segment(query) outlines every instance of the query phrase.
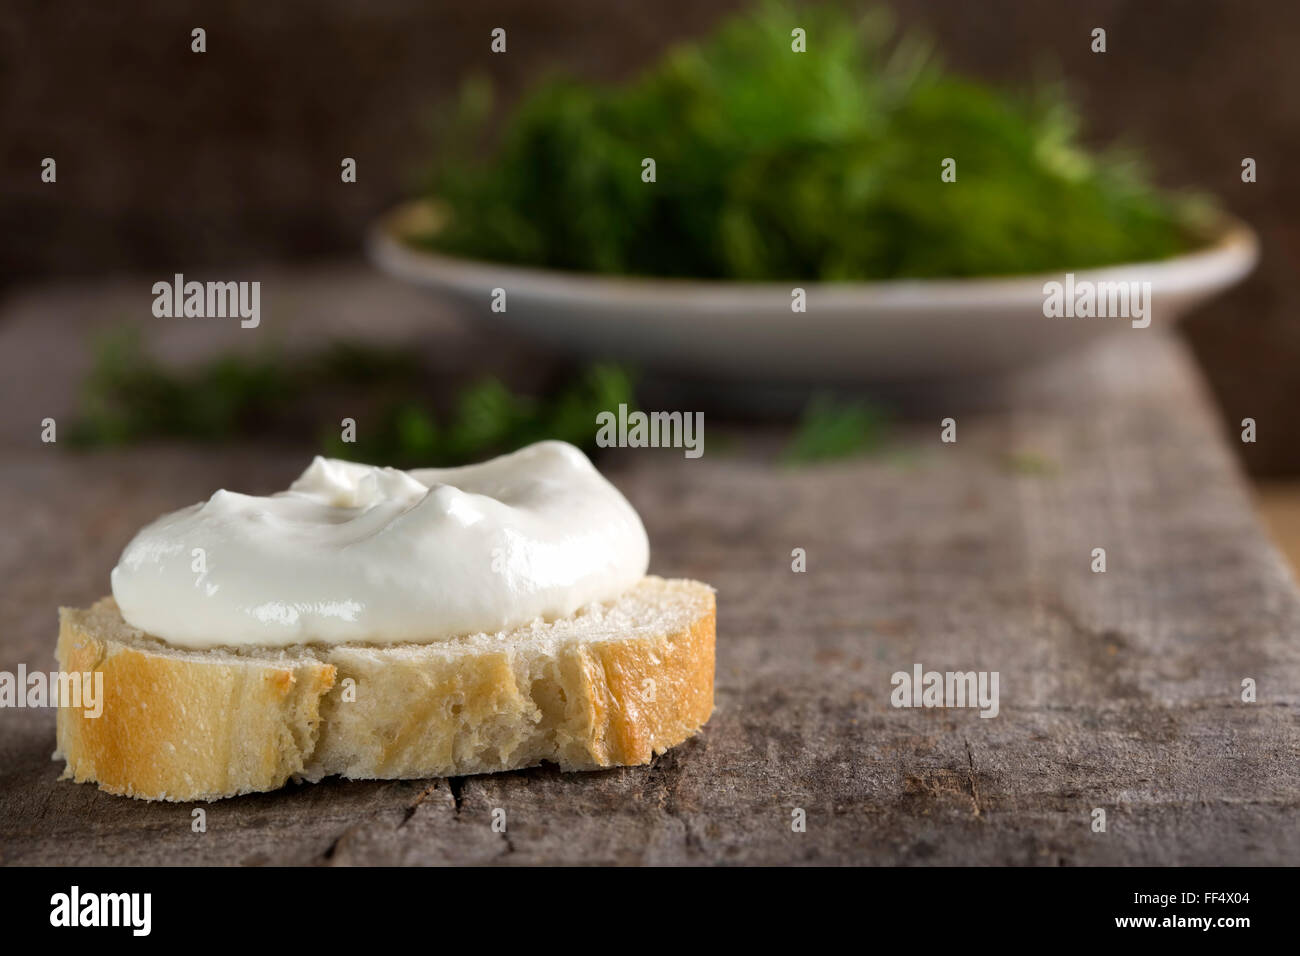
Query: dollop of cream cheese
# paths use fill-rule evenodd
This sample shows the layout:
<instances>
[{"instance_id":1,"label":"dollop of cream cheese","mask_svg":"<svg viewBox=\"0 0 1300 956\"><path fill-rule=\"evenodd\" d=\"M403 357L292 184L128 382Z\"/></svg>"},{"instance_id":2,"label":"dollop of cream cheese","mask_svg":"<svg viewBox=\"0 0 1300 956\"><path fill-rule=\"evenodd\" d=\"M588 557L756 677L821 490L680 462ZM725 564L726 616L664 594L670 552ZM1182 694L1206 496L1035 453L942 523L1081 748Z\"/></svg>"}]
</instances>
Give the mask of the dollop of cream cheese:
<instances>
[{"instance_id":1,"label":"dollop of cream cheese","mask_svg":"<svg viewBox=\"0 0 1300 956\"><path fill-rule=\"evenodd\" d=\"M586 604L614 599L645 575L649 557L648 539L639 516L620 492L602 476L578 448L548 440L481 464L455 468L403 471L317 457L287 491L260 497L219 490L207 501L164 516L137 533L112 572L112 591L126 622L175 646L190 648L249 645L279 647L301 643L377 643L432 642L457 635L505 630L536 620L569 616Z\"/></svg>"}]
</instances>

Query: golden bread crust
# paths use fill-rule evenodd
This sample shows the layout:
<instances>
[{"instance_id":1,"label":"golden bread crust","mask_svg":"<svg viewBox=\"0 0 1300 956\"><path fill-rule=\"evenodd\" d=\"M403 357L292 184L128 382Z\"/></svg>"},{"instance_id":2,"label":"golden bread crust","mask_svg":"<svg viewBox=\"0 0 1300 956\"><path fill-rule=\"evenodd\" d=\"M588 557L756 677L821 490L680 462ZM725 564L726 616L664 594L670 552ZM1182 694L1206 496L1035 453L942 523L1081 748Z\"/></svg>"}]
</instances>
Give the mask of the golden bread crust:
<instances>
[{"instance_id":1,"label":"golden bread crust","mask_svg":"<svg viewBox=\"0 0 1300 956\"><path fill-rule=\"evenodd\" d=\"M318 780L333 773L358 779L430 777L508 770L550 761L569 771L642 764L696 733L712 714L716 613L713 591L700 583L648 577L605 611L598 637L581 637L581 617L501 635L423 645L302 647L281 651L179 651L126 625L110 597L87 609L61 609L57 658L61 670L103 673L103 713L95 719L80 709L59 708L57 754L67 762L63 777L97 784L105 791L150 800L207 800L282 787L290 779ZM674 625L660 630L646 624L658 614ZM618 621L631 621L621 637Z\"/></svg>"}]
</instances>

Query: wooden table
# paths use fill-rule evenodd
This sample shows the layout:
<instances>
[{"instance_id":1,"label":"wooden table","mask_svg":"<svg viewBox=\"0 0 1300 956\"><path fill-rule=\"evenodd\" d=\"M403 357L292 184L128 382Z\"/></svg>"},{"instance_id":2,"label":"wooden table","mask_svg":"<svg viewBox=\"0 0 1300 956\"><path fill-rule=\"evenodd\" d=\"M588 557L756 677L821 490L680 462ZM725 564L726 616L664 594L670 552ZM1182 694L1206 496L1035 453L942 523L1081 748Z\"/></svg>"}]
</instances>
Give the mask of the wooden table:
<instances>
[{"instance_id":1,"label":"wooden table","mask_svg":"<svg viewBox=\"0 0 1300 956\"><path fill-rule=\"evenodd\" d=\"M52 711L0 710L0 861L7 863L635 863L1282 864L1300 861L1300 600L1291 574L1263 535L1196 371L1178 342L1143 329L995 390L938 398L935 414L902 428L896 449L870 459L794 469L774 463L780 429L707 425L705 457L692 461L671 450L621 450L601 463L646 519L656 573L702 578L719 589L717 708L703 735L645 767L567 776L548 768L455 780L323 783L205 805L207 832L192 831L192 805L144 804L55 779ZM106 591L108 571L133 530L163 510L204 498L219 485L260 493L280 487L304 465L303 450L166 447L82 456L37 442L39 417L67 406L88 330L121 309L139 309L141 290L129 283L36 292L10 300L0 321L6 416L0 484L0 669L52 667L56 605L86 603ZM474 362L473 338L404 289L355 268L281 275L275 289L319 330L372 311L444 336L440 353L452 365ZM985 720L972 710L892 708L890 674L924 668L999 672L1000 714ZM957 418L958 442L941 444L938 421ZM791 572L791 549L806 549L807 572ZM1258 702L1241 701L1242 678L1258 682ZM505 835L490 828L494 807L508 811ZM806 810L807 832L792 832L792 809ZM1106 549L1106 573L1090 570L1096 547ZM1092 832L1095 808L1106 810L1107 831Z\"/></svg>"}]
</instances>

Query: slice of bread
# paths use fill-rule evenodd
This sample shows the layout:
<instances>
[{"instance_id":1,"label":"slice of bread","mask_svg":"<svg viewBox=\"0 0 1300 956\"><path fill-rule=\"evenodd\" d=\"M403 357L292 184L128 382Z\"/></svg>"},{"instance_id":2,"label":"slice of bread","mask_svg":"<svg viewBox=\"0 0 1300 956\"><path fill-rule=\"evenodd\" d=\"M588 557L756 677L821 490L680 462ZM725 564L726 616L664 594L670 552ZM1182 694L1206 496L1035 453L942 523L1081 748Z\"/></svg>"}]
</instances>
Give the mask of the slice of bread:
<instances>
[{"instance_id":1,"label":"slice of bread","mask_svg":"<svg viewBox=\"0 0 1300 956\"><path fill-rule=\"evenodd\" d=\"M615 601L584 608L571 617L496 634L478 634L427 644L375 645L303 645L285 649L224 648L202 651L176 649L125 623L111 597L87 609L61 609L57 659L63 672L103 672L103 710L97 719L79 708L59 707L56 757L67 761L63 777L98 784L104 791L150 800L194 801L276 789L291 779L314 781L333 774L356 779L418 778L502 771L551 762L568 771L641 764L697 733L713 710L715 602L713 590L700 582L647 577Z\"/></svg>"}]
</instances>

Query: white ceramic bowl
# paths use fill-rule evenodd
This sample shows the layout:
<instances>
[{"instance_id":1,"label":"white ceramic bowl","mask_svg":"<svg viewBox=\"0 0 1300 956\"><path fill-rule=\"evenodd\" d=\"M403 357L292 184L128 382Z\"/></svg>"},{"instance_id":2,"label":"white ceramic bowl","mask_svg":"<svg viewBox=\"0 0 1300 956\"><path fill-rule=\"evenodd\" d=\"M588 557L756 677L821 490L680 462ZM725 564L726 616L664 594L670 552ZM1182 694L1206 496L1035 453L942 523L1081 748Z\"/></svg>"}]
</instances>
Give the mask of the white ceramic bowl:
<instances>
[{"instance_id":1,"label":"white ceramic bowl","mask_svg":"<svg viewBox=\"0 0 1300 956\"><path fill-rule=\"evenodd\" d=\"M368 253L381 270L464 303L468 315L573 355L621 360L679 377L786 385L913 382L971 377L1008 370L1082 345L1104 335L1144 335L1169 326L1189 310L1247 275L1256 263L1259 245L1251 228L1236 220L1225 221L1217 239L1195 252L1167 260L1077 271L1074 280L1151 282L1151 327L1136 328L1125 318L1050 318L1044 315L1044 282L1064 280L1064 273L994 278L877 281L844 283L760 283L616 277L502 265L447 256L413 246L406 238L430 233L438 221L430 204L418 201L398 207L375 223L368 238ZM793 313L790 307L795 284L806 289L807 312ZM506 311L491 312L492 289L506 290Z\"/></svg>"}]
</instances>

